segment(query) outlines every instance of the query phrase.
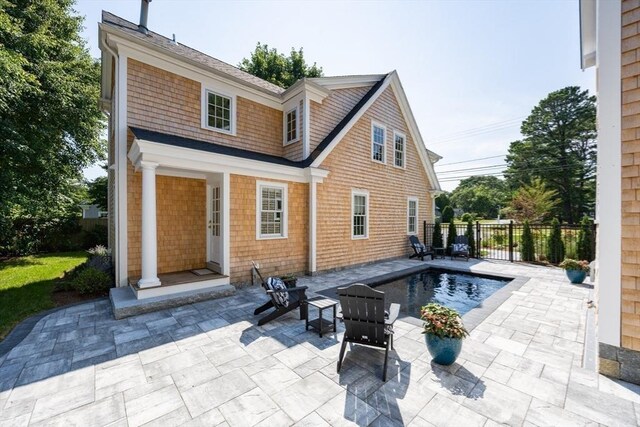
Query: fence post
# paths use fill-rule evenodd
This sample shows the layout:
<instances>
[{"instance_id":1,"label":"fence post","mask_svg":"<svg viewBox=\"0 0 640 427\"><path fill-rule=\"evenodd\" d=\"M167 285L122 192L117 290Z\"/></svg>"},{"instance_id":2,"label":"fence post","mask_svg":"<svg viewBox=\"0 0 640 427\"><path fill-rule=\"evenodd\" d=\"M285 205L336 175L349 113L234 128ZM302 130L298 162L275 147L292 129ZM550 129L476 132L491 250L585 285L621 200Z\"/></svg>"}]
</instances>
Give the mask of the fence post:
<instances>
[{"instance_id":1,"label":"fence post","mask_svg":"<svg viewBox=\"0 0 640 427\"><path fill-rule=\"evenodd\" d=\"M481 258L481 236L480 225L479 221L476 221L476 243L475 252L476 250L475 257L477 258Z\"/></svg>"},{"instance_id":2,"label":"fence post","mask_svg":"<svg viewBox=\"0 0 640 427\"><path fill-rule=\"evenodd\" d=\"M423 221L423 237L422 241L424 245L427 245L427 220Z\"/></svg>"},{"instance_id":3,"label":"fence post","mask_svg":"<svg viewBox=\"0 0 640 427\"><path fill-rule=\"evenodd\" d=\"M514 262L513 246L513 220L510 220L508 232L508 236L509 256L509 260L510 262Z\"/></svg>"}]
</instances>

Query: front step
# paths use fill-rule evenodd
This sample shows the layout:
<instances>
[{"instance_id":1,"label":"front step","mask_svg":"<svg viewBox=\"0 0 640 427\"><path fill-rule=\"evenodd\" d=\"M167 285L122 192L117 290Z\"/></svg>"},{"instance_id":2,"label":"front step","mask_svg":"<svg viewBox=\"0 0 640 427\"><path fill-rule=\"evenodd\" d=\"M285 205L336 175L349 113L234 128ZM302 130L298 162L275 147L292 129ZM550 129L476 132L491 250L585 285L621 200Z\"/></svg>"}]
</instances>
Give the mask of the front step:
<instances>
[{"instance_id":1,"label":"front step","mask_svg":"<svg viewBox=\"0 0 640 427\"><path fill-rule=\"evenodd\" d=\"M137 298L132 287L126 287L112 288L110 291L110 299L115 319L119 319L175 307L207 300L225 297L235 294L236 290L234 286L227 284L219 284L217 285L196 289L149 297L141 299ZM161 287L142 290L160 289Z\"/></svg>"},{"instance_id":2,"label":"front step","mask_svg":"<svg viewBox=\"0 0 640 427\"><path fill-rule=\"evenodd\" d=\"M229 276L211 275L215 278L208 279L204 279L209 276L201 276L191 281L173 283L169 284L161 278L162 284L159 286L147 288L140 288L137 283L137 280L133 281L130 281L129 285L138 299L144 299L162 296L166 296L187 291L191 291L202 290L222 285L227 285L231 282Z\"/></svg>"}]
</instances>

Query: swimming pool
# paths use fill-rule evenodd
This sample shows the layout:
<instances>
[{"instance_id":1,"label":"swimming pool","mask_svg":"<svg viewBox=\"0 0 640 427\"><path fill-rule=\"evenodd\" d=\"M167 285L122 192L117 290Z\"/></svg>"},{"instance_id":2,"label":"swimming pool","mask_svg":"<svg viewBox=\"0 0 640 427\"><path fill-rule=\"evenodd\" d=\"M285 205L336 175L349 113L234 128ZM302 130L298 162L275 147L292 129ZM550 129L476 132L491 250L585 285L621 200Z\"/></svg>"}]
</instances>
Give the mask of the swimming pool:
<instances>
[{"instance_id":1,"label":"swimming pool","mask_svg":"<svg viewBox=\"0 0 640 427\"><path fill-rule=\"evenodd\" d=\"M456 310L462 315L481 304L485 299L510 282L510 279L494 278L459 272L435 269L428 270L395 280L391 282L374 286L376 290L385 292L385 303L401 303L401 312L412 317L420 318L420 308L430 302L435 302Z\"/></svg>"},{"instance_id":2,"label":"swimming pool","mask_svg":"<svg viewBox=\"0 0 640 427\"><path fill-rule=\"evenodd\" d=\"M419 319L421 307L431 302L435 302L456 310L462 315L481 304L484 300L509 283L513 279L507 278L492 277L457 271L430 268L425 270L392 280L387 282L371 284L374 289L385 292L385 304L399 303L401 307L401 313ZM337 300L337 286L319 293Z\"/></svg>"}]
</instances>

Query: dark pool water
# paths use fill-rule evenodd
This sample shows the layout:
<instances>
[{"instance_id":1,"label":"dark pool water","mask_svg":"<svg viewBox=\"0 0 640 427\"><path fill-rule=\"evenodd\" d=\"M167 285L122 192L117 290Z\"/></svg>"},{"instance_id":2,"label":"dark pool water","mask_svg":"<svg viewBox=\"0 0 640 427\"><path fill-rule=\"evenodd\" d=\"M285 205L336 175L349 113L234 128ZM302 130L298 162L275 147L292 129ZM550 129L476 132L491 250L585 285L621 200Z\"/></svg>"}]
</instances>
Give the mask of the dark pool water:
<instances>
[{"instance_id":1,"label":"dark pool water","mask_svg":"<svg viewBox=\"0 0 640 427\"><path fill-rule=\"evenodd\" d=\"M462 315L479 305L488 297L511 281L507 279L488 278L464 273L430 269L424 272L419 273L384 284L375 286L375 289L385 292L385 303L401 303L401 312L413 317L420 318L420 308L430 302L435 302L456 310Z\"/></svg>"}]
</instances>

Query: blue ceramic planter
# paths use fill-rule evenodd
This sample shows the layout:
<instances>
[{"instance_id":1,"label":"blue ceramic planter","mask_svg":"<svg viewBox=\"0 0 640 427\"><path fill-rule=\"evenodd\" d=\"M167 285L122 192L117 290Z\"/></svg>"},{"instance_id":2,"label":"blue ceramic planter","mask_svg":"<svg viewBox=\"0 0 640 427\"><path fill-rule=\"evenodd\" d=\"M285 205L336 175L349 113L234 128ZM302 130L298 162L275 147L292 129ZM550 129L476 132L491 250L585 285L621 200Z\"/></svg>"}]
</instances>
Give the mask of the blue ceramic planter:
<instances>
[{"instance_id":1,"label":"blue ceramic planter","mask_svg":"<svg viewBox=\"0 0 640 427\"><path fill-rule=\"evenodd\" d=\"M461 351L462 345L462 339L450 338L441 338L432 334L424 334L426 343L428 350L432 357L434 362L441 365L450 365L454 363Z\"/></svg>"},{"instance_id":2,"label":"blue ceramic planter","mask_svg":"<svg viewBox=\"0 0 640 427\"><path fill-rule=\"evenodd\" d=\"M571 283L576 284L581 284L585 280L587 273L587 272L580 270L566 270L566 274Z\"/></svg>"}]
</instances>

